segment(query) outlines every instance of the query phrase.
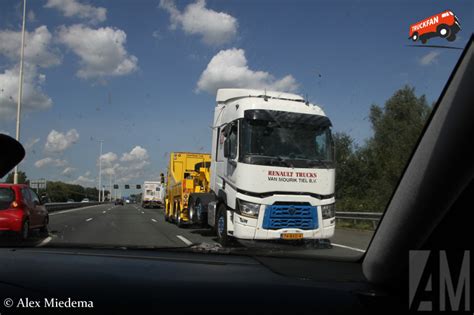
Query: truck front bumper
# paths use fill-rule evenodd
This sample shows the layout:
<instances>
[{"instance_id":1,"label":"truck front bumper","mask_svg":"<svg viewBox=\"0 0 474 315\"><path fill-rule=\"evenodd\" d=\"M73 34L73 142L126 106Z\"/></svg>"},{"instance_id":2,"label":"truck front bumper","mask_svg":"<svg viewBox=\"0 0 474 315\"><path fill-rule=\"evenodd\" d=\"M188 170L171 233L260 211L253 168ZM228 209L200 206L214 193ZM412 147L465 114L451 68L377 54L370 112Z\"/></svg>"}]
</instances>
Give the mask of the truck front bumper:
<instances>
[{"instance_id":1,"label":"truck front bumper","mask_svg":"<svg viewBox=\"0 0 474 315\"><path fill-rule=\"evenodd\" d=\"M266 229L262 228L257 219L250 218L234 213L233 218L233 233L231 235L239 239L256 240L277 240L282 239L282 234L289 233L297 233L302 234L302 239L328 239L333 237L335 229L335 219L331 218L326 220L321 220L321 223L317 229L306 230L295 228L271 229Z\"/></svg>"}]
</instances>

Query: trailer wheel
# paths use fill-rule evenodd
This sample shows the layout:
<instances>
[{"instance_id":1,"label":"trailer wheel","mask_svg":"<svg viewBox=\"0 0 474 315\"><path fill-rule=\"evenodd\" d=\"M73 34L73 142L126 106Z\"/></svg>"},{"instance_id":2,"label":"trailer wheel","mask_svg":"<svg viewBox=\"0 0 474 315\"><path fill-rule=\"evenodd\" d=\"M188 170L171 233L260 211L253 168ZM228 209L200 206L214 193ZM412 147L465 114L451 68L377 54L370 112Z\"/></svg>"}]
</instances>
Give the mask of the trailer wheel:
<instances>
[{"instance_id":1,"label":"trailer wheel","mask_svg":"<svg viewBox=\"0 0 474 315\"><path fill-rule=\"evenodd\" d=\"M216 225L215 223L217 237L219 242L222 246L226 246L230 244L230 238L227 233L227 209L225 205L224 204L220 204L217 212L216 221Z\"/></svg>"}]
</instances>

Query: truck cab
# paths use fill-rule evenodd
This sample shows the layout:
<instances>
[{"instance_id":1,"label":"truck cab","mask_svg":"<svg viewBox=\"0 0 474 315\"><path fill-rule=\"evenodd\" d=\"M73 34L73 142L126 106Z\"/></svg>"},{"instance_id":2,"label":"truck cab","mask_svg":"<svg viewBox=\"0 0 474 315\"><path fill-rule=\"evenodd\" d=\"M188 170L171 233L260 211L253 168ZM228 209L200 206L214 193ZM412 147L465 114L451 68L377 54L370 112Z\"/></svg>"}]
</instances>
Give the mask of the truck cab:
<instances>
[{"instance_id":1,"label":"truck cab","mask_svg":"<svg viewBox=\"0 0 474 315\"><path fill-rule=\"evenodd\" d=\"M320 107L308 103L300 96L293 94L260 90L238 89L219 89L217 93L212 135L212 146L210 188L216 199L208 204L207 224L215 228L220 242L224 244L232 238L247 240L281 240L328 239L334 235L335 225L335 173L334 146L331 131L331 122Z\"/></svg>"}]
</instances>

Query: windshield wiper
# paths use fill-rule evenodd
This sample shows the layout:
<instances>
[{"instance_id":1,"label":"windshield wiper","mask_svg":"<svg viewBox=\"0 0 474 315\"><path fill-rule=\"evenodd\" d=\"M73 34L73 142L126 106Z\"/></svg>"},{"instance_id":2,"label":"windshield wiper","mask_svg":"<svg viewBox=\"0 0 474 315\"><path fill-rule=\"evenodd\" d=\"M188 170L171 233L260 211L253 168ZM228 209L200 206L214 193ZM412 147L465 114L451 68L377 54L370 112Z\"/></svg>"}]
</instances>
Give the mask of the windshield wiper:
<instances>
[{"instance_id":1,"label":"windshield wiper","mask_svg":"<svg viewBox=\"0 0 474 315\"><path fill-rule=\"evenodd\" d=\"M281 166L281 165L294 168L294 166L285 159L284 159L280 156L270 156L255 154L247 154L245 155L254 158L260 162L265 162L269 164L270 165L276 165L275 162L278 162L279 165L276 166Z\"/></svg>"}]
</instances>

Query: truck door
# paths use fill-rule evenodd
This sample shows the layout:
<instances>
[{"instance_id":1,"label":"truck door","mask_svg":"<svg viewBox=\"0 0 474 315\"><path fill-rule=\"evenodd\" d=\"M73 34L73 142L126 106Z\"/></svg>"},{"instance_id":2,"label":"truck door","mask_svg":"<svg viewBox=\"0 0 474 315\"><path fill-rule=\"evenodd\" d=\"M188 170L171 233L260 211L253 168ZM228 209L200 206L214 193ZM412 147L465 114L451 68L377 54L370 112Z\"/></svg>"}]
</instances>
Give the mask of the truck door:
<instances>
[{"instance_id":1,"label":"truck door","mask_svg":"<svg viewBox=\"0 0 474 315\"><path fill-rule=\"evenodd\" d=\"M224 153L226 159L225 174L226 178L233 183L235 181L233 177L234 172L237 165L238 151L238 124L236 120L227 126L227 136L225 142L225 146Z\"/></svg>"}]
</instances>

